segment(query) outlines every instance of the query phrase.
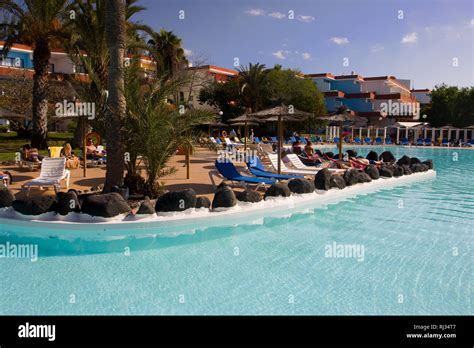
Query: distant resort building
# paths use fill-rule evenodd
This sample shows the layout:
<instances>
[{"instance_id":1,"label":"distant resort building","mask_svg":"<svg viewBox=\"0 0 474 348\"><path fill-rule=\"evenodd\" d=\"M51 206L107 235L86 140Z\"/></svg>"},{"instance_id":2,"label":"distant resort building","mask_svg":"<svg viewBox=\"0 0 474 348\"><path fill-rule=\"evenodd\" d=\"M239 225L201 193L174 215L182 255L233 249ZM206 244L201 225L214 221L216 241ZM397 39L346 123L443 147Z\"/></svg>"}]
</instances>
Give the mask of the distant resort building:
<instances>
[{"instance_id":1,"label":"distant resort building","mask_svg":"<svg viewBox=\"0 0 474 348\"><path fill-rule=\"evenodd\" d=\"M390 76L364 77L356 74L346 75L334 75L330 73L318 73L316 74L306 74L305 78L310 79L315 83L319 91L324 94L326 107L328 112L335 112L340 106L345 106L354 111L357 115L368 118L369 124L380 126L389 125L399 121L405 121L418 120L421 105L431 103L430 90L410 90L410 80L400 79Z\"/></svg>"},{"instance_id":2,"label":"distant resort building","mask_svg":"<svg viewBox=\"0 0 474 348\"><path fill-rule=\"evenodd\" d=\"M398 79L393 76L364 77L354 73L350 75L334 75L330 73L305 74L304 77L313 81L320 92L324 94L327 112L333 112L342 106L346 106L358 115L365 117L369 120L369 125L380 126L388 126L398 122L420 121L420 107L431 104L431 91L427 89L410 89L411 81L407 79ZM191 108L210 108L199 103L199 94L201 89L213 82L224 83L238 76L238 71L213 65L203 65L195 67L188 67L183 71L190 82L179 91L179 102L186 102ZM33 48L22 44L14 44L6 57L0 57L0 79L10 79L24 76L32 77L34 73L33 66ZM49 70L51 79L60 81L66 78L71 78L78 81L88 81L88 76L83 66L73 62L64 50L58 49L52 49ZM139 57L141 67L144 71L144 78L156 78L156 62L150 57L143 55ZM0 50L5 43L0 40ZM130 55L127 59L133 59Z\"/></svg>"},{"instance_id":3,"label":"distant resort building","mask_svg":"<svg viewBox=\"0 0 474 348\"><path fill-rule=\"evenodd\" d=\"M186 77L189 82L180 89L180 102L186 102L189 107L197 109L208 109L212 107L200 104L199 100L199 96L201 89L214 82L221 83L225 83L238 76L238 71L213 65L201 65L203 66L190 67L186 68L185 71Z\"/></svg>"}]
</instances>

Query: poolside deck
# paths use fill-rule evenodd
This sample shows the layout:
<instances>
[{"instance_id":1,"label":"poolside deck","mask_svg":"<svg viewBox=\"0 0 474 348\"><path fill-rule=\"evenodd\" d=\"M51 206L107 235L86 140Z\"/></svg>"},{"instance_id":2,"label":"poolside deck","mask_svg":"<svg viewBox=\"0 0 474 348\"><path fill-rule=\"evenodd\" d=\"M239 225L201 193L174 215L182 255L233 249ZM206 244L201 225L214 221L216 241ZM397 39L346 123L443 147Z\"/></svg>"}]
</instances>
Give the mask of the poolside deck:
<instances>
[{"instance_id":1,"label":"poolside deck","mask_svg":"<svg viewBox=\"0 0 474 348\"><path fill-rule=\"evenodd\" d=\"M168 167L176 167L176 172L171 175L161 178L160 181L164 182L166 189L174 191L192 187L199 196L208 196L211 200L215 191L209 176L209 170L215 169L214 162L217 157L216 153L206 148L198 148L195 154L191 156L190 179L186 179L185 157L182 155L175 155L169 160ZM77 190L88 190L103 183L105 178L105 166L101 166L94 168L87 168L87 178L83 177L83 168L71 170L70 187ZM39 170L31 171L27 168L20 168L15 165L9 166L0 166L1 171L9 170L13 177L13 182L9 187L18 199L25 196L25 190L20 189L24 183L39 176ZM32 189L29 195L54 194L54 190L51 188L46 191L41 191L37 189ZM217 185L222 181L216 176L214 181Z\"/></svg>"}]
</instances>

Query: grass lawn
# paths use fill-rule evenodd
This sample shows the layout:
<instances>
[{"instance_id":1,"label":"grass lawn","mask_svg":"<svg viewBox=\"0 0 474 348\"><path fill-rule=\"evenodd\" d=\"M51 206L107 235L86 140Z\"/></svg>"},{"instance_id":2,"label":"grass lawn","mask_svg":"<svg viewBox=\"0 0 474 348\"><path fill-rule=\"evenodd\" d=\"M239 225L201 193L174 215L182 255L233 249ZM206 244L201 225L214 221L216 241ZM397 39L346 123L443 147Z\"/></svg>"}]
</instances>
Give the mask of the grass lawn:
<instances>
[{"instance_id":1,"label":"grass lawn","mask_svg":"<svg viewBox=\"0 0 474 348\"><path fill-rule=\"evenodd\" d=\"M19 151L23 145L30 143L30 139L26 138L18 138L16 132L10 132L8 133L0 133L0 161L13 160L15 159L15 153ZM73 133L65 132L48 132L48 144L51 146L62 146L66 142L70 142L73 137ZM48 154L48 150L41 150L40 154L44 155ZM75 152L77 155L77 148Z\"/></svg>"}]
</instances>

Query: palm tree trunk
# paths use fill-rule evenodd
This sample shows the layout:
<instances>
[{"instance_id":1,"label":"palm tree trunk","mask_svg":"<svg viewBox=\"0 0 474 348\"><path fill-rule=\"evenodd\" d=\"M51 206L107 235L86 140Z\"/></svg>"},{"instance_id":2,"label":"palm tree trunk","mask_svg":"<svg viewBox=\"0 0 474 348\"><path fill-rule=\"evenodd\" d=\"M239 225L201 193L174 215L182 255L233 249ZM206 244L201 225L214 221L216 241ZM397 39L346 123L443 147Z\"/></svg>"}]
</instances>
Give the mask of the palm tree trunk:
<instances>
[{"instance_id":1,"label":"palm tree trunk","mask_svg":"<svg viewBox=\"0 0 474 348\"><path fill-rule=\"evenodd\" d=\"M46 40L39 40L36 45L33 54L33 64L34 68L33 85L32 114L32 127L31 146L39 149L47 149L47 118L48 104L46 90L49 61L51 54L49 44Z\"/></svg>"},{"instance_id":2,"label":"palm tree trunk","mask_svg":"<svg viewBox=\"0 0 474 348\"><path fill-rule=\"evenodd\" d=\"M124 94L124 60L126 35L125 20L125 2L122 0L107 0L106 4L107 8L105 21L106 29L106 39L110 57L108 83L108 89L109 95L107 104L108 108L106 121L107 126L105 136L107 147L107 164L106 177L104 185L104 192L110 192L111 188L116 185L122 185L124 170L124 146L121 133L126 111L126 102Z\"/></svg>"}]
</instances>

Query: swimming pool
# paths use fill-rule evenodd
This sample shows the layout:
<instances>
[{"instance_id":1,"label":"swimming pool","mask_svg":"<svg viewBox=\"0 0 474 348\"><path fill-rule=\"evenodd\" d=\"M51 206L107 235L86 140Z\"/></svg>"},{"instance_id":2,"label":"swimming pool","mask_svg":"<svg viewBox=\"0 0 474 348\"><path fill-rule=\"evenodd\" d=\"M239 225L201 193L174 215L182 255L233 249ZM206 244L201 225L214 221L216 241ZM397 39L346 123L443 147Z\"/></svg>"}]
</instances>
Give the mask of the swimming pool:
<instances>
[{"instance_id":1,"label":"swimming pool","mask_svg":"<svg viewBox=\"0 0 474 348\"><path fill-rule=\"evenodd\" d=\"M60 240L47 241L53 247L45 253L34 263L27 259L0 258L0 314L320 314L472 314L471 294L474 218L474 174L474 151L464 150L389 147L396 157L406 154L424 159L433 158L437 174L435 179L346 199L336 204L260 219L259 224L249 220L227 227L214 226L184 234L173 233L163 238L144 238L102 242L98 249L111 252L95 254L85 251L80 241L70 242L62 249ZM329 253L341 246L355 246L356 253L339 255ZM359 153L366 154L370 148L358 148Z\"/></svg>"}]
</instances>

